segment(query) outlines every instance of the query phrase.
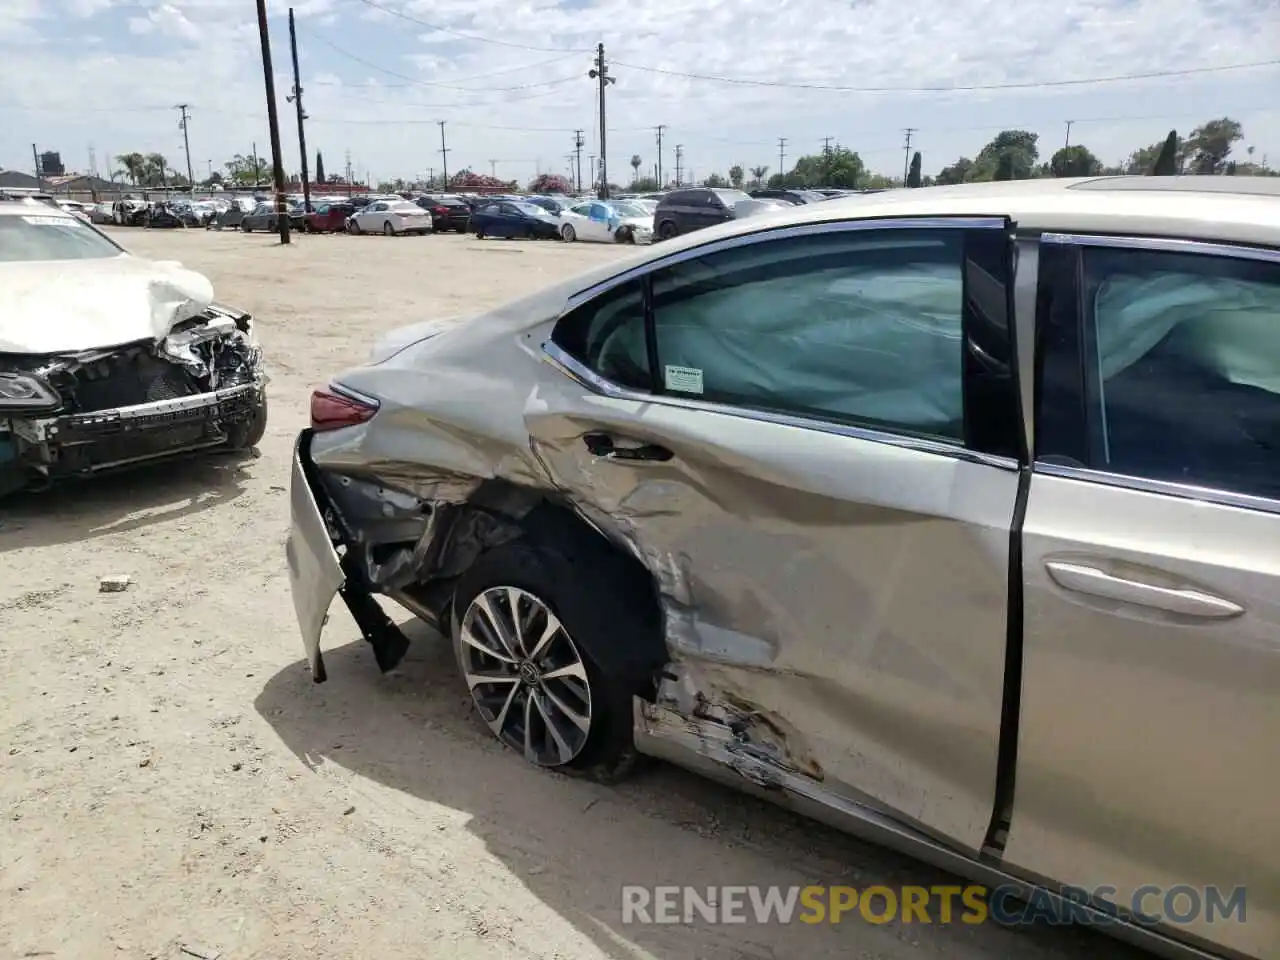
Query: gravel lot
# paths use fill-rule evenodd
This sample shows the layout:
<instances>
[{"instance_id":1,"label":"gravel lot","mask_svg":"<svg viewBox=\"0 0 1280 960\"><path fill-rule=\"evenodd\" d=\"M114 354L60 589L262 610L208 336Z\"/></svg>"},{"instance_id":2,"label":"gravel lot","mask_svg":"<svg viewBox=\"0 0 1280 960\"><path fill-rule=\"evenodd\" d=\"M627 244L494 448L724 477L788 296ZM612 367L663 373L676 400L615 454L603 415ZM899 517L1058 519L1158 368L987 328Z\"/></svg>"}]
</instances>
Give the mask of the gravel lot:
<instances>
[{"instance_id":1,"label":"gravel lot","mask_svg":"<svg viewBox=\"0 0 1280 960\"><path fill-rule=\"evenodd\" d=\"M339 602L325 636L330 682L314 686L303 663L284 565L291 441L306 419L309 388L363 357L376 334L417 319L476 310L620 255L613 247L465 238L299 237L287 248L271 237L197 231L120 230L116 238L140 255L181 261L212 276L219 298L254 312L271 366L272 421L257 460L191 462L133 473L0 506L0 721L5 749L0 786L0 956L77 958L178 958L183 945L230 960L377 957L735 960L853 958L1135 957L1114 943L1083 932L847 922L839 926L623 926L619 890L623 884L836 883L855 885L950 882L936 872L671 768L659 765L612 789L535 771L497 745L473 715L445 644L423 630L400 671L383 678ZM136 583L124 594L98 594L98 578L127 573Z\"/></svg>"}]
</instances>

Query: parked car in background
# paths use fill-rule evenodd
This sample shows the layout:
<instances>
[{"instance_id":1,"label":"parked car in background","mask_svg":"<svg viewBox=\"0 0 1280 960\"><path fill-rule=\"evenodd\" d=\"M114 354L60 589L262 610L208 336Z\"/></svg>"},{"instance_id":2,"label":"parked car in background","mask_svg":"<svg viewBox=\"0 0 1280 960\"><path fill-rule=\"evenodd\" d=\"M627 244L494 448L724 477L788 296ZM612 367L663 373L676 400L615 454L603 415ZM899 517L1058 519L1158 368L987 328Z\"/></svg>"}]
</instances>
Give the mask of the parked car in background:
<instances>
[{"instance_id":1,"label":"parked car in background","mask_svg":"<svg viewBox=\"0 0 1280 960\"><path fill-rule=\"evenodd\" d=\"M251 233L256 231L267 232L275 232L279 229L278 216L274 202L259 202L252 212L243 215L239 224L242 233Z\"/></svg>"},{"instance_id":2,"label":"parked car in background","mask_svg":"<svg viewBox=\"0 0 1280 960\"><path fill-rule=\"evenodd\" d=\"M751 216L773 213L791 208L797 205L785 200L770 198L751 198L734 204L734 213L735 219Z\"/></svg>"},{"instance_id":3,"label":"parked car in background","mask_svg":"<svg viewBox=\"0 0 1280 960\"><path fill-rule=\"evenodd\" d=\"M89 216L92 223L100 225L113 223L112 202L100 202L92 206L89 211Z\"/></svg>"},{"instance_id":4,"label":"parked car in background","mask_svg":"<svg viewBox=\"0 0 1280 960\"><path fill-rule=\"evenodd\" d=\"M471 208L463 199L450 195L423 196L415 202L432 216L433 229L437 232L454 231L461 233L468 233L470 226Z\"/></svg>"},{"instance_id":5,"label":"parked car in background","mask_svg":"<svg viewBox=\"0 0 1280 960\"><path fill-rule=\"evenodd\" d=\"M768 188L749 191L749 197L756 199L778 199L794 204L800 204L820 202L828 199L822 192L797 189Z\"/></svg>"},{"instance_id":6,"label":"parked car in background","mask_svg":"<svg viewBox=\"0 0 1280 960\"><path fill-rule=\"evenodd\" d=\"M397 198L393 200L377 200L356 211L349 219L349 228L351 233L382 233L389 236L411 234L423 235L432 232L433 223L431 214L413 202Z\"/></svg>"},{"instance_id":7,"label":"parked car in background","mask_svg":"<svg viewBox=\"0 0 1280 960\"><path fill-rule=\"evenodd\" d=\"M240 228L244 217L251 214L257 209L258 205L254 200L242 197L234 197L226 200L227 206L213 218L208 225L211 229L235 229Z\"/></svg>"},{"instance_id":8,"label":"parked car in background","mask_svg":"<svg viewBox=\"0 0 1280 960\"><path fill-rule=\"evenodd\" d=\"M60 198L56 200L56 206L64 211L73 215L80 219L91 222L89 213L90 205L77 201Z\"/></svg>"},{"instance_id":9,"label":"parked car in background","mask_svg":"<svg viewBox=\"0 0 1280 960\"><path fill-rule=\"evenodd\" d=\"M646 211L650 217L655 213L658 206L659 200L646 197L627 197L627 202L633 206L640 207Z\"/></svg>"},{"instance_id":10,"label":"parked car in background","mask_svg":"<svg viewBox=\"0 0 1280 960\"><path fill-rule=\"evenodd\" d=\"M623 243L651 243L653 238L653 217L642 208L627 201L595 201L579 204L565 211L560 218L560 236L567 242L578 240L590 242Z\"/></svg>"},{"instance_id":11,"label":"parked car in background","mask_svg":"<svg viewBox=\"0 0 1280 960\"><path fill-rule=\"evenodd\" d=\"M250 317L243 311L217 305L208 279L175 263L156 263L130 255L96 228L65 212L28 201L0 201L0 495L166 457L223 449L245 450L259 443L267 425L266 377Z\"/></svg>"},{"instance_id":12,"label":"parked car in background","mask_svg":"<svg viewBox=\"0 0 1280 960\"><path fill-rule=\"evenodd\" d=\"M296 443L287 556L296 612L314 681L326 680L320 634L338 590L384 671L400 660L409 642L378 604L379 594L440 625L481 719L524 762L609 779L627 771L638 752L681 762L826 818L982 885L983 917L1006 926L1089 923L1167 954L1276 960L1280 946L1280 763L1280 329L1280 178L1182 176L1051 179L929 188L803 206L687 236L503 306L472 322L427 323L391 334L311 398L312 423ZM317 730L332 711L316 700Z\"/></svg>"},{"instance_id":13,"label":"parked car in background","mask_svg":"<svg viewBox=\"0 0 1280 960\"><path fill-rule=\"evenodd\" d=\"M504 200L489 203L474 211L471 220L472 230L478 239L489 237L536 239L559 238L560 223L558 219L540 206L528 202Z\"/></svg>"},{"instance_id":14,"label":"parked car in background","mask_svg":"<svg viewBox=\"0 0 1280 960\"><path fill-rule=\"evenodd\" d=\"M657 239L664 240L671 239L679 235L732 220L736 203L752 198L743 191L713 188L687 188L673 191L665 195L659 202L654 214L654 228Z\"/></svg>"},{"instance_id":15,"label":"parked car in background","mask_svg":"<svg viewBox=\"0 0 1280 960\"><path fill-rule=\"evenodd\" d=\"M355 212L357 208L351 203L343 201L340 202L323 202L318 205L316 210L306 216L306 229L311 232L326 233L342 232L346 230L346 222Z\"/></svg>"},{"instance_id":16,"label":"parked car in background","mask_svg":"<svg viewBox=\"0 0 1280 960\"><path fill-rule=\"evenodd\" d=\"M557 218L562 218L566 212L581 202L573 198L562 196L557 197L547 196L531 196L525 198L526 202L532 203L542 208Z\"/></svg>"}]
</instances>

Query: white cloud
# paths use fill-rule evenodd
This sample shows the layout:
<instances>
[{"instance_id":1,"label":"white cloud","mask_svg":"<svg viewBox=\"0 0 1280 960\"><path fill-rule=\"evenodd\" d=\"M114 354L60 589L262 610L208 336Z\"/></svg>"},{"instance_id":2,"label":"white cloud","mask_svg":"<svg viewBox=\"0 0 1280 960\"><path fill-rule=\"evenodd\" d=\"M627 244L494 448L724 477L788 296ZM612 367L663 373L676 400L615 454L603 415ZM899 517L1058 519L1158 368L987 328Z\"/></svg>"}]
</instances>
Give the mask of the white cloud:
<instances>
[{"instance_id":1,"label":"white cloud","mask_svg":"<svg viewBox=\"0 0 1280 960\"><path fill-rule=\"evenodd\" d=\"M1041 133L1045 157L1060 145L1070 119L1073 139L1114 162L1136 147L1214 116L1237 116L1258 152L1280 165L1280 69L1264 69L1102 85L958 92L845 92L692 80L640 68L803 84L882 88L972 86L1129 74L1280 57L1280 20L1267 0L1223 0L1195 5L1162 0L1031 0L1024 6L984 0L785 0L758 8L727 0L521 0L377 0L449 33L397 18L354 0L296 0L311 145L328 151L331 169L348 147L357 166L387 177L420 173L439 165L439 119L448 120L449 166L486 169L495 157L499 174L525 180L540 168L564 170L575 128L585 130L588 154L596 149L596 90L586 75L597 40L604 39L617 83L608 93L610 171L629 175L628 158L638 152L648 170L655 156L653 126L665 123L664 168L672 170L677 142L696 177L736 164L777 166L779 136L789 159L819 150L825 136L858 150L870 166L900 173L904 127L912 126L928 172L977 149L1003 126L1029 127ZM115 39L97 48L115 59L87 58L77 45L13 45L0 60L0 84L26 110L0 114L0 163L20 164L33 136L75 143L112 138L111 150L156 149L172 154L181 141L168 105L183 99L193 103L192 150L219 157L267 143L255 20L247 0L146 0L123 25L142 36L132 44ZM36 0L8 0L25 12L0 26L2 44L20 27L51 37ZM283 75L289 66L284 0L271 0L275 67ZM277 85L286 155L295 155L292 119L283 97L292 81L282 76ZM126 17L106 0L68 0L95 7L94 34L104 35L103 18ZM314 40L317 33L374 66L361 65ZM183 42L177 49L156 49L156 36ZM458 34L488 37L514 46L476 42ZM57 77L55 84L30 85L29 76ZM421 79L417 86L387 72ZM35 108L56 104L57 116Z\"/></svg>"}]
</instances>

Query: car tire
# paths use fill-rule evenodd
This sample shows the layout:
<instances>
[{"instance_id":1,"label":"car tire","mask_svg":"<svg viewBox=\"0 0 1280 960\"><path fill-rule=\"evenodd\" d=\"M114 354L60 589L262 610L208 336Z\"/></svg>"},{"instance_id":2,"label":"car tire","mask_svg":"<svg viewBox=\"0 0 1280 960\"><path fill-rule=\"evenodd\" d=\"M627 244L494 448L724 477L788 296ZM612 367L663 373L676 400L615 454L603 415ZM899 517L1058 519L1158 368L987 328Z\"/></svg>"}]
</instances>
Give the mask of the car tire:
<instances>
[{"instance_id":1,"label":"car tire","mask_svg":"<svg viewBox=\"0 0 1280 960\"><path fill-rule=\"evenodd\" d=\"M268 419L268 404L265 391L259 391L258 404L253 414L247 419L233 424L227 429L227 445L235 450L248 450L257 446L265 435Z\"/></svg>"},{"instance_id":2,"label":"car tire","mask_svg":"<svg viewBox=\"0 0 1280 960\"><path fill-rule=\"evenodd\" d=\"M674 238L677 234L677 227L673 220L664 220L658 225L657 235L660 240L669 240Z\"/></svg>"},{"instance_id":3,"label":"car tire","mask_svg":"<svg viewBox=\"0 0 1280 960\"><path fill-rule=\"evenodd\" d=\"M574 242L576 239L576 232L571 224L565 224L562 228L561 233L562 239L566 242Z\"/></svg>"},{"instance_id":4,"label":"car tire","mask_svg":"<svg viewBox=\"0 0 1280 960\"><path fill-rule=\"evenodd\" d=\"M383 231L384 236L394 236L398 233L390 221L385 221L383 227Z\"/></svg>"},{"instance_id":5,"label":"car tire","mask_svg":"<svg viewBox=\"0 0 1280 960\"><path fill-rule=\"evenodd\" d=\"M653 600L590 551L577 554L562 543L546 544L523 540L488 550L459 579L450 624L456 661L481 719L502 743L520 752L531 763L607 783L625 778L637 760L633 737L633 697L646 691L665 657L661 639L661 619L652 608ZM510 617L510 599L515 599L530 637L543 637L553 616L560 625L536 658L506 655L535 653L526 639L522 651L504 650L504 659L490 656L462 637L496 641L485 607L500 617ZM509 675L510 679L488 683L477 677ZM525 717L531 720L525 737ZM642 652L651 651L646 664ZM560 737L549 734L553 725Z\"/></svg>"},{"instance_id":6,"label":"car tire","mask_svg":"<svg viewBox=\"0 0 1280 960\"><path fill-rule=\"evenodd\" d=\"M246 234L252 232L252 225L247 223L242 223L240 227L241 232Z\"/></svg>"},{"instance_id":7,"label":"car tire","mask_svg":"<svg viewBox=\"0 0 1280 960\"><path fill-rule=\"evenodd\" d=\"M474 234L477 240L483 240L485 237L485 235L482 228L476 228Z\"/></svg>"}]
</instances>

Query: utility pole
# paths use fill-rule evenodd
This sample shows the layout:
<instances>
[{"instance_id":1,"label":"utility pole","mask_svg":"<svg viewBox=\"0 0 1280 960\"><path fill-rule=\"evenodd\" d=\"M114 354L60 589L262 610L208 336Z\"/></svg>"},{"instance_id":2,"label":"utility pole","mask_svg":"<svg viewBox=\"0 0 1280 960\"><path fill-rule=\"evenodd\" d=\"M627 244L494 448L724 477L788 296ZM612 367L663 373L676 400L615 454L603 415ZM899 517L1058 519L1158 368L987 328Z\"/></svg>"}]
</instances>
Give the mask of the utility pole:
<instances>
[{"instance_id":1,"label":"utility pole","mask_svg":"<svg viewBox=\"0 0 1280 960\"><path fill-rule=\"evenodd\" d=\"M592 178L590 186L594 189L596 185L595 178L597 168L595 155L588 155L589 165L588 163L589 176Z\"/></svg>"},{"instance_id":2,"label":"utility pole","mask_svg":"<svg viewBox=\"0 0 1280 960\"><path fill-rule=\"evenodd\" d=\"M251 143L251 150L253 165L254 188L257 189L259 178L259 160L256 148L256 141Z\"/></svg>"},{"instance_id":3,"label":"utility pole","mask_svg":"<svg viewBox=\"0 0 1280 960\"><path fill-rule=\"evenodd\" d=\"M683 177L682 179L683 144L677 144L675 148L675 161L676 165L675 172L675 185L678 189L682 185Z\"/></svg>"},{"instance_id":4,"label":"utility pole","mask_svg":"<svg viewBox=\"0 0 1280 960\"><path fill-rule=\"evenodd\" d=\"M91 176L96 177L98 176L98 170L94 145L90 143L88 147L89 159L89 171Z\"/></svg>"},{"instance_id":5,"label":"utility pole","mask_svg":"<svg viewBox=\"0 0 1280 960\"><path fill-rule=\"evenodd\" d=\"M662 170L662 150L663 132L666 126L661 124L656 127L657 157L657 164L656 173L658 188L660 191L663 187Z\"/></svg>"},{"instance_id":6,"label":"utility pole","mask_svg":"<svg viewBox=\"0 0 1280 960\"><path fill-rule=\"evenodd\" d=\"M305 212L311 212L308 161L308 156L305 136L304 121L308 118L303 106L294 14L294 9L289 7L288 18L294 83L292 96L286 98L294 103L297 117L298 137L301 155L301 177Z\"/></svg>"},{"instance_id":7,"label":"utility pole","mask_svg":"<svg viewBox=\"0 0 1280 960\"><path fill-rule=\"evenodd\" d=\"M345 152L345 177L347 184L348 194L349 198L352 194L353 184L353 170L351 160L351 153L348 148Z\"/></svg>"},{"instance_id":8,"label":"utility pole","mask_svg":"<svg viewBox=\"0 0 1280 960\"><path fill-rule=\"evenodd\" d=\"M831 186L832 157L831 142L833 137L824 137L823 160L823 172L824 186Z\"/></svg>"},{"instance_id":9,"label":"utility pole","mask_svg":"<svg viewBox=\"0 0 1280 960\"><path fill-rule=\"evenodd\" d=\"M278 121L266 4L266 0L257 0L257 13L266 92L268 119L272 152L274 186L276 197L275 204L281 244L290 243L290 222L285 209L284 184L284 174L282 162Z\"/></svg>"},{"instance_id":10,"label":"utility pole","mask_svg":"<svg viewBox=\"0 0 1280 960\"><path fill-rule=\"evenodd\" d=\"M447 157L449 150L446 145L445 132L446 121L442 120L438 122L440 128L441 138L441 147L440 151L442 158L444 188L447 192L448 186Z\"/></svg>"},{"instance_id":11,"label":"utility pole","mask_svg":"<svg viewBox=\"0 0 1280 960\"><path fill-rule=\"evenodd\" d=\"M911 154L911 142L913 134L917 132L917 128L904 128L905 137L904 152L904 165L903 186L905 187L908 179Z\"/></svg>"},{"instance_id":12,"label":"utility pole","mask_svg":"<svg viewBox=\"0 0 1280 960\"><path fill-rule=\"evenodd\" d=\"M37 146L34 142L32 145L34 169L37 182L37 190L43 193L43 176Z\"/></svg>"},{"instance_id":13,"label":"utility pole","mask_svg":"<svg viewBox=\"0 0 1280 960\"><path fill-rule=\"evenodd\" d=\"M183 103L174 107L179 110L181 115L179 126L182 131L184 140L184 147L188 177L189 188L194 194L194 177L191 162L188 129L188 117L189 104Z\"/></svg>"},{"instance_id":14,"label":"utility pole","mask_svg":"<svg viewBox=\"0 0 1280 960\"><path fill-rule=\"evenodd\" d=\"M575 130L576 177L577 192L581 193L582 189L582 167L581 163L582 151L585 143L583 130Z\"/></svg>"},{"instance_id":15,"label":"utility pole","mask_svg":"<svg viewBox=\"0 0 1280 960\"><path fill-rule=\"evenodd\" d=\"M778 137L779 159L779 175L782 179L782 185L785 186L785 149L787 142L787 137Z\"/></svg>"},{"instance_id":16,"label":"utility pole","mask_svg":"<svg viewBox=\"0 0 1280 960\"><path fill-rule=\"evenodd\" d=\"M491 176L496 180L496 160L490 158L489 162L491 166Z\"/></svg>"},{"instance_id":17,"label":"utility pole","mask_svg":"<svg viewBox=\"0 0 1280 960\"><path fill-rule=\"evenodd\" d=\"M609 75L605 57L604 43L600 42L597 47L596 65L589 73L589 77L598 80L599 88L600 160L600 175L599 198L603 200L609 199L606 155L607 157L606 138L607 131L605 90L607 86L617 81Z\"/></svg>"},{"instance_id":18,"label":"utility pole","mask_svg":"<svg viewBox=\"0 0 1280 960\"><path fill-rule=\"evenodd\" d=\"M1070 146L1070 138L1071 128L1074 122L1073 120L1065 120L1066 134L1064 145L1064 150Z\"/></svg>"}]
</instances>

